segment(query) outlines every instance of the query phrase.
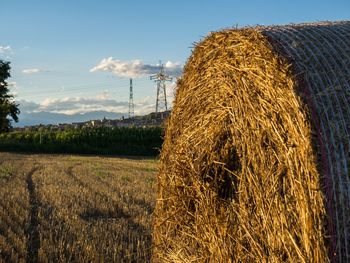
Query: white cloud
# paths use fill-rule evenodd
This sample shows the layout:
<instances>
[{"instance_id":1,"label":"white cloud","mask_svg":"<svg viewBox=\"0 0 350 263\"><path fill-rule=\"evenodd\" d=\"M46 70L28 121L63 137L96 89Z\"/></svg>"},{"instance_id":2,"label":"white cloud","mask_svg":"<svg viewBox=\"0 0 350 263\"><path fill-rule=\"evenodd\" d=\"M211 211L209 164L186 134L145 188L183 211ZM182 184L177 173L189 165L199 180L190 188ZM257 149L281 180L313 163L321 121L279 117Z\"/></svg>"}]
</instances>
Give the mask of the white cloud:
<instances>
[{"instance_id":1,"label":"white cloud","mask_svg":"<svg viewBox=\"0 0 350 263\"><path fill-rule=\"evenodd\" d=\"M18 88L17 82L13 81L9 81L11 82L8 82L8 86L15 89Z\"/></svg>"},{"instance_id":2,"label":"white cloud","mask_svg":"<svg viewBox=\"0 0 350 263\"><path fill-rule=\"evenodd\" d=\"M44 111L60 113L68 114L69 115L79 113L84 113L94 111L99 111L104 110L102 111L121 112L126 112L126 109L129 103L125 102L118 102L114 100L108 98L104 95L93 98L75 97L69 97L61 99L56 99L48 98L41 102L37 110L38 111Z\"/></svg>"},{"instance_id":3,"label":"white cloud","mask_svg":"<svg viewBox=\"0 0 350 263\"><path fill-rule=\"evenodd\" d=\"M69 97L57 99L58 98L48 98L43 101L39 103L23 100L19 101L21 111L27 113L46 112L68 114L66 115L81 114L90 112L103 111L117 113L128 114L128 101L119 101L110 98L108 94L105 92L99 96L86 98L82 97ZM148 97L140 101L135 101L135 113L138 115L144 115L154 111L155 109L155 98Z\"/></svg>"},{"instance_id":4,"label":"white cloud","mask_svg":"<svg viewBox=\"0 0 350 263\"><path fill-rule=\"evenodd\" d=\"M66 98L58 99L52 98L48 98L43 101L38 103L30 101L24 100L19 101L21 111L27 113L44 112L61 113L65 114L70 115L78 113L85 113L95 111L125 112L127 112L128 102L118 102L114 100L103 98L94 98L72 97L68 97Z\"/></svg>"},{"instance_id":5,"label":"white cloud","mask_svg":"<svg viewBox=\"0 0 350 263\"><path fill-rule=\"evenodd\" d=\"M8 46L4 46L0 45L0 53L1 53L11 52L12 51L11 47L7 45Z\"/></svg>"},{"instance_id":6,"label":"white cloud","mask_svg":"<svg viewBox=\"0 0 350 263\"><path fill-rule=\"evenodd\" d=\"M114 59L112 57L108 57L101 60L101 62L90 70L90 72L104 71L105 72L111 72L118 76L123 77L131 77L135 78L158 73L160 69L160 65L158 64L154 65L150 64L144 64L141 60L137 60L125 61ZM180 63L168 61L164 65L164 69L165 73L175 77L180 75L182 71L182 66Z\"/></svg>"},{"instance_id":7,"label":"white cloud","mask_svg":"<svg viewBox=\"0 0 350 263\"><path fill-rule=\"evenodd\" d=\"M47 70L36 68L28 68L30 69L26 69L22 70L22 73L25 74L34 74L44 72L50 72Z\"/></svg>"},{"instance_id":8,"label":"white cloud","mask_svg":"<svg viewBox=\"0 0 350 263\"><path fill-rule=\"evenodd\" d=\"M11 82L8 82L8 86L10 89L11 95L16 96L18 95L18 90L19 86L18 86L17 82L13 81L9 81Z\"/></svg>"}]
</instances>

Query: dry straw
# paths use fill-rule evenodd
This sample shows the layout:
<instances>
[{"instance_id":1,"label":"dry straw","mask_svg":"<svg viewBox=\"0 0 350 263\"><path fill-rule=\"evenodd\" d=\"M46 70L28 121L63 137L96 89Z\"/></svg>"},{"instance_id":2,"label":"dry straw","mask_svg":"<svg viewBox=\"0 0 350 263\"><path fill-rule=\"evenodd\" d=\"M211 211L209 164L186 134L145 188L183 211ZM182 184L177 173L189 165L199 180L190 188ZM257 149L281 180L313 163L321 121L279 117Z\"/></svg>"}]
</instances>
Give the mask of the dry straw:
<instances>
[{"instance_id":1,"label":"dry straw","mask_svg":"<svg viewBox=\"0 0 350 263\"><path fill-rule=\"evenodd\" d=\"M161 158L157 206L155 212L153 261L158 262L325 262L329 261L346 262L350 261L350 180L349 176L350 158L350 22L342 21L282 26L230 29L212 33L195 47L184 69L184 74L179 81L175 102L167 127Z\"/></svg>"}]
</instances>

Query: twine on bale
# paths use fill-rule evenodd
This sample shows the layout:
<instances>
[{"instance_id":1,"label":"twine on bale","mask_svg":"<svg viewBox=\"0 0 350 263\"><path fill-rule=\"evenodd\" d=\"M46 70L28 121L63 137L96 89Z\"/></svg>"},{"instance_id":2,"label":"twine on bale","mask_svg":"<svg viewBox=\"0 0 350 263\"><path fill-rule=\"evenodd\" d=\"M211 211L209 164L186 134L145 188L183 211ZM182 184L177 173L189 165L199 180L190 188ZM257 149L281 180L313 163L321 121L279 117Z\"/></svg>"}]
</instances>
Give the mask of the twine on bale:
<instances>
[{"instance_id":1,"label":"twine on bale","mask_svg":"<svg viewBox=\"0 0 350 263\"><path fill-rule=\"evenodd\" d=\"M350 216L350 179L348 168L350 164L350 22L343 21L296 25L231 29L212 33L196 46L184 69L184 74L178 82L174 106L168 123L161 155L161 166L159 174L158 198L154 218L154 242L153 261L160 262L324 262L331 261L346 262L350 260Z\"/></svg>"}]
</instances>

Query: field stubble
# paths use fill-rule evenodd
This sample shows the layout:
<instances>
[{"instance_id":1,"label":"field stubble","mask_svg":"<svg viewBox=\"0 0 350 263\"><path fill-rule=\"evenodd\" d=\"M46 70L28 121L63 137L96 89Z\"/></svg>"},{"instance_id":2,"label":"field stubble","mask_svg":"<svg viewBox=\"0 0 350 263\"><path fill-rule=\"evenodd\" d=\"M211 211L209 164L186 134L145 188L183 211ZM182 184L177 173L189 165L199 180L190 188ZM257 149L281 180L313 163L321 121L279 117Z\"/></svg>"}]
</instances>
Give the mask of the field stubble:
<instances>
[{"instance_id":1,"label":"field stubble","mask_svg":"<svg viewBox=\"0 0 350 263\"><path fill-rule=\"evenodd\" d=\"M156 174L158 162L151 159L137 159L59 155L28 155L0 153L0 262L150 262L151 248L151 216L154 208L156 196Z\"/></svg>"}]
</instances>

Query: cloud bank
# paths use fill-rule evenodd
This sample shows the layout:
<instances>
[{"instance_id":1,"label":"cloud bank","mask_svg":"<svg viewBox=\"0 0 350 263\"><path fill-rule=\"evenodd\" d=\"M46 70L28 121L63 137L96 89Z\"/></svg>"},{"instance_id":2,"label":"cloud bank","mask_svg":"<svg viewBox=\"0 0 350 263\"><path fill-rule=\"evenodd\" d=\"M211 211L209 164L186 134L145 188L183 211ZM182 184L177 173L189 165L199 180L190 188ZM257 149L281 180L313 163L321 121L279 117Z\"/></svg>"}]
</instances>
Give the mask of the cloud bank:
<instances>
[{"instance_id":1,"label":"cloud bank","mask_svg":"<svg viewBox=\"0 0 350 263\"><path fill-rule=\"evenodd\" d=\"M102 111L127 114L128 112L128 101L118 101L114 99L109 98L105 93L103 95L95 97L77 97L55 98L48 98L39 103L34 102L25 100L18 101L20 108L21 112L26 113L30 113L47 112L64 114L68 115L79 114L83 114L91 112ZM142 115L147 114L155 110L155 98L147 97L141 101L135 101L135 113L138 115Z\"/></svg>"},{"instance_id":2,"label":"cloud bank","mask_svg":"<svg viewBox=\"0 0 350 263\"><path fill-rule=\"evenodd\" d=\"M154 74L158 73L160 69L160 65L158 64L154 65L150 64L146 64L139 60L124 61L115 59L111 58L113 57L109 57L101 60L101 62L90 70L90 72L99 72L97 71L110 72L121 77L129 77L136 78ZM180 75L182 71L182 64L175 62L167 61L164 65L164 69L165 73L171 76L176 77Z\"/></svg>"},{"instance_id":3,"label":"cloud bank","mask_svg":"<svg viewBox=\"0 0 350 263\"><path fill-rule=\"evenodd\" d=\"M7 45L8 46L4 46L0 45L0 53L1 53L11 52L12 51L11 47Z\"/></svg>"},{"instance_id":4,"label":"cloud bank","mask_svg":"<svg viewBox=\"0 0 350 263\"><path fill-rule=\"evenodd\" d=\"M10 89L10 94L14 96L17 96L18 94L18 90L19 86L18 86L17 82L13 81L9 81L11 82L8 82L8 86Z\"/></svg>"},{"instance_id":5,"label":"cloud bank","mask_svg":"<svg viewBox=\"0 0 350 263\"><path fill-rule=\"evenodd\" d=\"M50 72L47 70L36 68L28 68L30 69L26 69L22 70L22 73L25 74L34 74L44 72Z\"/></svg>"},{"instance_id":6,"label":"cloud bank","mask_svg":"<svg viewBox=\"0 0 350 263\"><path fill-rule=\"evenodd\" d=\"M61 99L46 99L39 104L37 111L43 111L59 113L70 115L79 113L83 113L95 111L101 111L101 110L113 112L127 112L128 102L119 102L115 100L102 97L91 98L77 97L69 97Z\"/></svg>"}]
</instances>

